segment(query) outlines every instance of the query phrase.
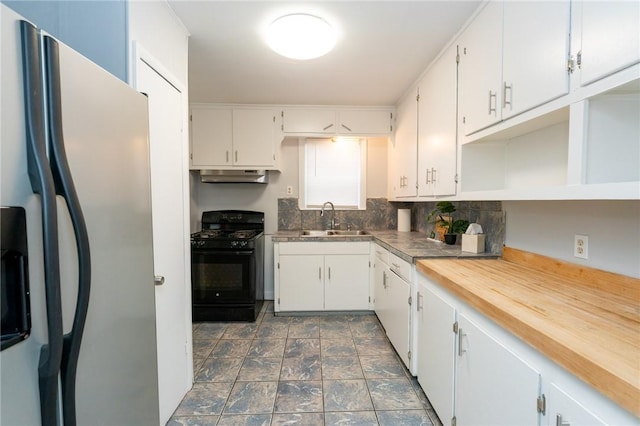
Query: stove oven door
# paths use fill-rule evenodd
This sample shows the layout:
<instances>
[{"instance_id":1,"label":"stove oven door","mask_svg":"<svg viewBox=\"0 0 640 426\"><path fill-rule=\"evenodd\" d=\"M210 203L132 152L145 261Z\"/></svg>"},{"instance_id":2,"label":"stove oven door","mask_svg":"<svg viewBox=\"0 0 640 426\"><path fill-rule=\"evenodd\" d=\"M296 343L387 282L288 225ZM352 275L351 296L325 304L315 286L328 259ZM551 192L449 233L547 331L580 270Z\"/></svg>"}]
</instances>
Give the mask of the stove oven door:
<instances>
[{"instance_id":1,"label":"stove oven door","mask_svg":"<svg viewBox=\"0 0 640 426\"><path fill-rule=\"evenodd\" d=\"M254 250L243 251L198 249L192 251L192 301L194 305L210 305L254 303L256 299L256 259Z\"/></svg>"}]
</instances>

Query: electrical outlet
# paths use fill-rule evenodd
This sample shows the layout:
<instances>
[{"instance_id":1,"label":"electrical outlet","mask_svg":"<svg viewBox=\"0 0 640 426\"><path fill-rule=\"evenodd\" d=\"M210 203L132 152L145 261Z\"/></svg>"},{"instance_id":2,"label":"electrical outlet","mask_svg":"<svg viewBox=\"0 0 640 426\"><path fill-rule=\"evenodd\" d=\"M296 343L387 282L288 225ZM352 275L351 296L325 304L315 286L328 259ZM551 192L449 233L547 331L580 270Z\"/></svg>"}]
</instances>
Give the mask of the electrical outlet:
<instances>
[{"instance_id":1,"label":"electrical outlet","mask_svg":"<svg viewBox=\"0 0 640 426\"><path fill-rule=\"evenodd\" d=\"M287 186L286 189L286 195L293 195L293 187L291 186Z\"/></svg>"},{"instance_id":2,"label":"electrical outlet","mask_svg":"<svg viewBox=\"0 0 640 426\"><path fill-rule=\"evenodd\" d=\"M578 258L588 259L588 236L584 235L580 235L576 234L574 237L574 256Z\"/></svg>"}]
</instances>

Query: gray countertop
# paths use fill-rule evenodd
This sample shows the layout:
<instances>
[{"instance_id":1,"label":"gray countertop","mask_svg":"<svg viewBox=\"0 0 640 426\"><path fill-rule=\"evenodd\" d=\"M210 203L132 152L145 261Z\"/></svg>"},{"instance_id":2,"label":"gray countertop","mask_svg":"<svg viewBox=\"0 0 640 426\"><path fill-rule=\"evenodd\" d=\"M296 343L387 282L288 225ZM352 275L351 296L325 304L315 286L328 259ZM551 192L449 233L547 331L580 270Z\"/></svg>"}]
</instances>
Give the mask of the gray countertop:
<instances>
[{"instance_id":1,"label":"gray countertop","mask_svg":"<svg viewBox=\"0 0 640 426\"><path fill-rule=\"evenodd\" d=\"M340 237L300 237L300 231L278 231L272 238L272 242L291 242L289 241L306 242L341 241L373 241L375 242L406 261L412 263L421 258L435 258L439 257L456 258L495 258L501 255L497 253L478 253L462 252L459 244L455 245L449 245L428 239L426 234L418 232L401 232L389 230L382 231L368 231L371 235Z\"/></svg>"}]
</instances>

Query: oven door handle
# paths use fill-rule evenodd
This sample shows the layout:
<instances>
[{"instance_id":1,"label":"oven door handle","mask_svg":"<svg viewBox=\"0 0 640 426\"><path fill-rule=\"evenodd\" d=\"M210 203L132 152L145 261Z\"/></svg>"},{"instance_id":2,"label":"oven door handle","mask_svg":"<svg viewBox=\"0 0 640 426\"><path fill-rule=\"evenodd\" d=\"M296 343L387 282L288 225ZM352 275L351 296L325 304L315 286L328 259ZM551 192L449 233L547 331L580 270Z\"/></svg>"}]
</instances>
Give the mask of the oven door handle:
<instances>
[{"instance_id":1,"label":"oven door handle","mask_svg":"<svg viewBox=\"0 0 640 426\"><path fill-rule=\"evenodd\" d=\"M207 249L197 249L193 251L193 254L202 255L217 255L226 256L233 255L246 256L250 256L254 255L255 251L254 249L241 251L227 250L221 250L215 249L211 250Z\"/></svg>"}]
</instances>

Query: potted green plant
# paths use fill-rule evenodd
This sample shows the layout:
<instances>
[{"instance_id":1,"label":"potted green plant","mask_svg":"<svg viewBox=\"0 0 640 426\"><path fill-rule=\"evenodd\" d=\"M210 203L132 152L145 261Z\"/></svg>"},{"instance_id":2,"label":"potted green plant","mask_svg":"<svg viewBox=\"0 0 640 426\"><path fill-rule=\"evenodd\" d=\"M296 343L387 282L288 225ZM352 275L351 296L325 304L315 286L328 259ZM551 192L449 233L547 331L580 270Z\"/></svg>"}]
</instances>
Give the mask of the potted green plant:
<instances>
[{"instance_id":1,"label":"potted green plant","mask_svg":"<svg viewBox=\"0 0 640 426\"><path fill-rule=\"evenodd\" d=\"M437 203L435 208L431 211L427 217L427 221L435 225L438 225L446 229L444 236L445 243L451 245L455 244L457 239L457 234L464 233L469 225L469 221L462 219L454 219L453 214L456 210L455 205L448 201L442 201Z\"/></svg>"}]
</instances>

